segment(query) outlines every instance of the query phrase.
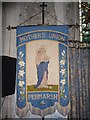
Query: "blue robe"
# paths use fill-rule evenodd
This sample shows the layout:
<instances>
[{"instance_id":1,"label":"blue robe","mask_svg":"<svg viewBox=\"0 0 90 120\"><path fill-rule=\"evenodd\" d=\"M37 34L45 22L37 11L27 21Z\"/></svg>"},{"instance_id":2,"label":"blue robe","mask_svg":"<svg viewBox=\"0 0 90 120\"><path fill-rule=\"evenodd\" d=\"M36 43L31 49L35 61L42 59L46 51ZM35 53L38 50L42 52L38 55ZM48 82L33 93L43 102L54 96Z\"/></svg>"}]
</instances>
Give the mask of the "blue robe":
<instances>
[{"instance_id":1,"label":"blue robe","mask_svg":"<svg viewBox=\"0 0 90 120\"><path fill-rule=\"evenodd\" d=\"M37 69L37 75L38 79L37 84L35 87L36 88L40 85L43 79L44 74L45 70L48 77L48 65L49 61L44 62L46 61L42 61L41 63L36 65Z\"/></svg>"}]
</instances>

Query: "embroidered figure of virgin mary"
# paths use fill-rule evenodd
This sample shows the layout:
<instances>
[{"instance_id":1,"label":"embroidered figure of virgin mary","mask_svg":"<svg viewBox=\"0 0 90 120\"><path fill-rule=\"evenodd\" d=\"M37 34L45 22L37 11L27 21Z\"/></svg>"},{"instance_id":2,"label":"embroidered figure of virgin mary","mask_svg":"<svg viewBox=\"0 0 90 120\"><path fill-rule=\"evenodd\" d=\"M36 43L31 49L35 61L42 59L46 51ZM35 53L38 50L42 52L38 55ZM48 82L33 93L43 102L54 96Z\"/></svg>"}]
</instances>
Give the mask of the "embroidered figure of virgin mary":
<instances>
[{"instance_id":1,"label":"embroidered figure of virgin mary","mask_svg":"<svg viewBox=\"0 0 90 120\"><path fill-rule=\"evenodd\" d=\"M36 56L35 60L37 71L37 78L38 80L36 85L35 88L48 88L47 81L48 83L48 65L50 61L50 57L46 54L46 46L39 46L41 47L37 50L36 51Z\"/></svg>"}]
</instances>

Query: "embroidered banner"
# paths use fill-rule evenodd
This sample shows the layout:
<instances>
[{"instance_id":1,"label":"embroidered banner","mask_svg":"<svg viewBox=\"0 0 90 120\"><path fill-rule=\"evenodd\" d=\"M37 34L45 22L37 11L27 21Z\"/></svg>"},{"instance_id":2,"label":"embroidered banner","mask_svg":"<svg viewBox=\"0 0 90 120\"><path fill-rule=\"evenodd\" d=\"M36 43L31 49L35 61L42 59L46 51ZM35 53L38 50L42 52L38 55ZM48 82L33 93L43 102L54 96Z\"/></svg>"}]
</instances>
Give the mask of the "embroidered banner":
<instances>
[{"instance_id":1,"label":"embroidered banner","mask_svg":"<svg viewBox=\"0 0 90 120\"><path fill-rule=\"evenodd\" d=\"M31 27L25 26L17 27L17 72L16 70L17 92L16 113L21 117L25 115L28 109L29 110L34 114L42 116L42 117L49 114L54 113L56 109L63 115L67 115L69 111L69 77L68 50L67 42L68 36L68 31L69 27L64 25L65 26L61 25L62 26L35 26Z\"/></svg>"}]
</instances>

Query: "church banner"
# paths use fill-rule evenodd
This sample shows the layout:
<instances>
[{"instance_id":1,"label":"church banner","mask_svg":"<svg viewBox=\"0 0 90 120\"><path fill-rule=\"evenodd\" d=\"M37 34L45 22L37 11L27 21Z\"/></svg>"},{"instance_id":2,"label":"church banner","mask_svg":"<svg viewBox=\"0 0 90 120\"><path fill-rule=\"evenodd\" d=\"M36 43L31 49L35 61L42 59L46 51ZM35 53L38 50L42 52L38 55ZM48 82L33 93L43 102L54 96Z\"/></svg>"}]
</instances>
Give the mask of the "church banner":
<instances>
[{"instance_id":1,"label":"church banner","mask_svg":"<svg viewBox=\"0 0 90 120\"><path fill-rule=\"evenodd\" d=\"M68 37L68 33L69 27L64 25L60 25L60 26L23 26L17 27L17 57L16 78L16 88L17 92L16 99L16 113L20 116L18 117L23 117L27 112L29 110L34 114L42 116L42 117L49 114L54 113L56 109L63 115L67 115L70 109L69 100L69 68L68 51L68 47L67 43Z\"/></svg>"}]
</instances>

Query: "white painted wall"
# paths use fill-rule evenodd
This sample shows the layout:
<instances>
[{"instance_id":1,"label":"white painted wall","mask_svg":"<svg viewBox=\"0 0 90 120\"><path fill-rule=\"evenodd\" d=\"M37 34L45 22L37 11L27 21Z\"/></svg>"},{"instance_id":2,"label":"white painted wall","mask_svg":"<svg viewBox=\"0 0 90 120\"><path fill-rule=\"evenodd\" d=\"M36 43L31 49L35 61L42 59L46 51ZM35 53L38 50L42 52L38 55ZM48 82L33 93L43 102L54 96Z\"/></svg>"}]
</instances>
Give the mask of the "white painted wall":
<instances>
[{"instance_id":1,"label":"white painted wall","mask_svg":"<svg viewBox=\"0 0 90 120\"><path fill-rule=\"evenodd\" d=\"M3 18L2 27L3 25L2 30L2 46L3 44L2 51L3 49L2 54L4 55L14 57L16 58L16 41L15 34L15 30L8 31L7 28L7 26L10 26L8 25L13 26L17 26L19 23L19 19L20 7L20 3L6 3L4 4L3 2L3 9L2 20ZM10 52L9 50L10 48Z\"/></svg>"}]
</instances>

